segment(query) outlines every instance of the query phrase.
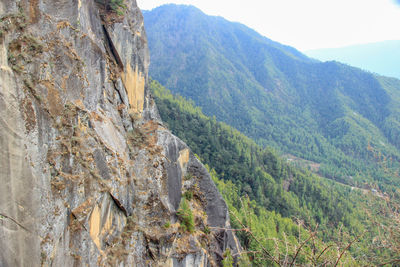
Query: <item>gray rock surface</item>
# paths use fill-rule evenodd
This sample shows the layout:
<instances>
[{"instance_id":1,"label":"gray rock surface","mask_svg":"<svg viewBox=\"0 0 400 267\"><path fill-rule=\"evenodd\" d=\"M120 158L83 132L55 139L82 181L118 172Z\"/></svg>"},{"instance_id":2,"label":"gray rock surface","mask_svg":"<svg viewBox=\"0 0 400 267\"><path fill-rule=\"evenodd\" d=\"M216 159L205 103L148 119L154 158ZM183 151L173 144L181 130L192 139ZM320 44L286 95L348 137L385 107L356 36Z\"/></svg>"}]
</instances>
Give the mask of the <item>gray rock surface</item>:
<instances>
[{"instance_id":1,"label":"gray rock surface","mask_svg":"<svg viewBox=\"0 0 400 267\"><path fill-rule=\"evenodd\" d=\"M0 208L0 266L220 266L223 252L227 247L236 252L240 247L231 231L219 229L230 227L227 207L204 167L193 155L188 147L164 127L147 87L149 56L142 15L135 2L126 0L127 8L122 16L107 9L101 0L0 0L0 7ZM194 197L189 203L195 219L195 231L191 233L182 230L177 212L183 192L192 190ZM206 226L219 228L206 235L201 230Z\"/></svg>"}]
</instances>

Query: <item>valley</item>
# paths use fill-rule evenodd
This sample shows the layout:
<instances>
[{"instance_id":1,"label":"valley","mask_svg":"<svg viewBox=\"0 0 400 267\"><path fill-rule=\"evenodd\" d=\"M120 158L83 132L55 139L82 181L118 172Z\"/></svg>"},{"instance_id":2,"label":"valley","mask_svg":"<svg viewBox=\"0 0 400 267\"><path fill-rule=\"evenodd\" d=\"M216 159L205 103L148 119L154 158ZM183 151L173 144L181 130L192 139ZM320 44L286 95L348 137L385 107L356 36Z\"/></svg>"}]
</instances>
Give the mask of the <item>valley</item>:
<instances>
[{"instance_id":1,"label":"valley","mask_svg":"<svg viewBox=\"0 0 400 267\"><path fill-rule=\"evenodd\" d=\"M295 229L302 229L304 237L313 238L313 228L318 238L318 247L324 256L325 264L335 266L334 252L324 248L334 246L339 255L348 244L347 258L341 263L348 266L377 264L397 258L399 250L377 246L379 242L392 244L395 249L398 236L389 234L398 224L399 213L391 208L398 206L400 198L400 80L377 75L337 62L320 62L306 56L295 49L275 42L238 23L230 22L220 17L208 16L192 6L180 6L170 4L143 13L153 62L150 67L151 85L162 119L175 134L184 140L207 165L230 208L232 225L238 228L249 227L256 234L236 233L246 250L269 251L271 255L261 253L248 258L252 263L261 266L268 264L286 265L276 261L283 253L285 238L290 238L292 260L298 252L295 248L302 244L307 248L301 253L303 264L314 257L310 251L314 251ZM274 231L262 222L268 220L272 225L285 225L283 232L279 226ZM273 238L277 243L259 242ZM315 266L320 259L313 258Z\"/></svg>"}]
</instances>

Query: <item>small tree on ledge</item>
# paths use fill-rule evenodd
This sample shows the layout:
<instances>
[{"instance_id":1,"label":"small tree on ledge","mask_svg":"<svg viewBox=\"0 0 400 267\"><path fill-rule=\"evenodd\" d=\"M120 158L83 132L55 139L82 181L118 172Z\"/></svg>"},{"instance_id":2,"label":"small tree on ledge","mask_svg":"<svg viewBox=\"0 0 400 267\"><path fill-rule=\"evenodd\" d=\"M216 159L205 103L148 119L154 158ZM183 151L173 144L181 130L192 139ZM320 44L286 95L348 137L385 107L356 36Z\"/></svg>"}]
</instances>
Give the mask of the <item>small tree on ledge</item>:
<instances>
[{"instance_id":1,"label":"small tree on ledge","mask_svg":"<svg viewBox=\"0 0 400 267\"><path fill-rule=\"evenodd\" d=\"M120 16L124 14L124 11L127 7L125 3L125 0L95 0L95 2L104 5L105 9L114 12L118 15Z\"/></svg>"}]
</instances>

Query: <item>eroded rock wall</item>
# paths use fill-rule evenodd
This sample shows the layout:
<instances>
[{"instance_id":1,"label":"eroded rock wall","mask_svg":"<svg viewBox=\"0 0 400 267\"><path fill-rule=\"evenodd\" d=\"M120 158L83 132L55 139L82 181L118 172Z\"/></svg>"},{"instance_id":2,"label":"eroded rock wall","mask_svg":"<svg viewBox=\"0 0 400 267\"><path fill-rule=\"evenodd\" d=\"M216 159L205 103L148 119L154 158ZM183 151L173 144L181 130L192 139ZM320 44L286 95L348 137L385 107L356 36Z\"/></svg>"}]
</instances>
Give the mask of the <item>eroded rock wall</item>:
<instances>
[{"instance_id":1,"label":"eroded rock wall","mask_svg":"<svg viewBox=\"0 0 400 267\"><path fill-rule=\"evenodd\" d=\"M233 233L220 228L230 228L227 207L204 167L181 140L174 136L163 126L147 87L149 55L141 12L134 1L126 1L127 8L122 16L105 8L102 0L0 0L0 7L0 212L0 266L215 266L220 264L224 250L228 248L237 253L238 245ZM189 192L193 196L189 202L195 220L195 231L190 233L182 229L177 213L184 192Z\"/></svg>"}]
</instances>

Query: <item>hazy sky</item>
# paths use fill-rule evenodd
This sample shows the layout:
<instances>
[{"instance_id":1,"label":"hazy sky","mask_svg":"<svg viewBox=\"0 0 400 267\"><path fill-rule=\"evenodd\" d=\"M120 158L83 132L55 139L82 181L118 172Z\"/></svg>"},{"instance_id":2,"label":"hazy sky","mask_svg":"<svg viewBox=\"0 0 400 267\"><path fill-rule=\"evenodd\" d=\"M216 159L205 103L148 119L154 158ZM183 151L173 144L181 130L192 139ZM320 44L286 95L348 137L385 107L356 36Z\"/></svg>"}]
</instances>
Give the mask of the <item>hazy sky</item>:
<instances>
[{"instance_id":1,"label":"hazy sky","mask_svg":"<svg viewBox=\"0 0 400 267\"><path fill-rule=\"evenodd\" d=\"M284 44L293 46L300 50L305 50L319 48L330 48L356 44L375 42L386 40L400 40L400 0L240 0L137 0L140 9L148 10L166 3L189 4L196 6L208 15L218 15L232 21L240 22L254 29L266 37Z\"/></svg>"}]
</instances>

